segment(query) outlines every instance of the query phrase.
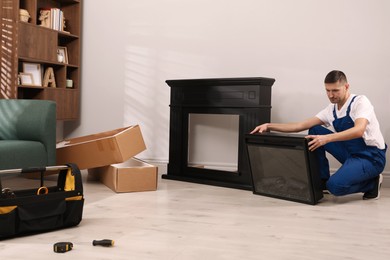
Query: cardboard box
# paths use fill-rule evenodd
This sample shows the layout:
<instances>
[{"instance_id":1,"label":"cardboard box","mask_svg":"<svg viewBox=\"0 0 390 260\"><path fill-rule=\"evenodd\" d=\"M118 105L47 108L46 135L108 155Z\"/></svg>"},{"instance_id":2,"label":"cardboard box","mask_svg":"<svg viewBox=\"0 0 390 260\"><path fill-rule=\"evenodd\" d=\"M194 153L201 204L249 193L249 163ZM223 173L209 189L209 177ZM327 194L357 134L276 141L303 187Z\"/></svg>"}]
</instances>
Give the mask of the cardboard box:
<instances>
[{"instance_id":1,"label":"cardboard box","mask_svg":"<svg viewBox=\"0 0 390 260\"><path fill-rule=\"evenodd\" d=\"M74 163L78 165L79 169L86 169L110 165L124 162L130 158L145 150L146 148L141 132L140 127L137 125L127 127L114 130L66 140L57 144L57 164Z\"/></svg>"},{"instance_id":2,"label":"cardboard box","mask_svg":"<svg viewBox=\"0 0 390 260\"><path fill-rule=\"evenodd\" d=\"M157 188L158 168L155 166L146 163L136 158L132 158L124 163L110 165L108 166L91 169L88 170L88 173L94 178L99 180L111 189L116 192L128 192L151 191L155 191Z\"/></svg>"}]
</instances>

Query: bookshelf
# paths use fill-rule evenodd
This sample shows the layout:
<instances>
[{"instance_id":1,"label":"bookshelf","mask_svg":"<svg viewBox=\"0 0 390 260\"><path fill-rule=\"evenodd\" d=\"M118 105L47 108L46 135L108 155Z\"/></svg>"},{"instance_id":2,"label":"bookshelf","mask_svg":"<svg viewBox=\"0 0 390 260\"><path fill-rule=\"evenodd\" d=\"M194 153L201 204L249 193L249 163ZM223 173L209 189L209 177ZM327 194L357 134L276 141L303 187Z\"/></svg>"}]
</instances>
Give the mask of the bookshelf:
<instances>
[{"instance_id":1,"label":"bookshelf","mask_svg":"<svg viewBox=\"0 0 390 260\"><path fill-rule=\"evenodd\" d=\"M75 120L79 118L80 96L80 59L81 53L80 49L81 33L81 0L0 0L1 38L0 74L1 79L0 90L0 98L35 99L41 99L54 100L57 104L57 120ZM49 84L44 84L45 79L49 79Z\"/></svg>"}]
</instances>

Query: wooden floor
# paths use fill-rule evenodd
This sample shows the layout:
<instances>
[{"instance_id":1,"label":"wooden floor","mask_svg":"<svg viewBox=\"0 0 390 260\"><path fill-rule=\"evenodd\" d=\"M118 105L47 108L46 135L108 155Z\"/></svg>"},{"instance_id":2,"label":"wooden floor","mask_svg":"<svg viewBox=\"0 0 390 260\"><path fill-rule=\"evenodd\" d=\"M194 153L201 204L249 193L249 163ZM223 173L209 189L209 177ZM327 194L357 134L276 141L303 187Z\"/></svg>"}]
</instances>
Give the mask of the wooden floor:
<instances>
[{"instance_id":1,"label":"wooden floor","mask_svg":"<svg viewBox=\"0 0 390 260\"><path fill-rule=\"evenodd\" d=\"M380 200L373 201L363 201L360 194L337 198L327 194L318 205L314 206L256 195L246 191L168 180L159 178L158 191L133 193L116 194L101 184L86 180L84 184L85 202L83 220L78 227L42 234L0 241L0 255L2 259L52 259L57 256L61 259L166 259L174 260L189 259L201 260L216 259L308 259L313 260L328 259L388 259L390 255L390 188L382 188ZM73 251L63 254L53 253L53 244L61 241L71 241L74 245ZM91 245L94 239L115 239L115 247L107 248Z\"/></svg>"}]
</instances>

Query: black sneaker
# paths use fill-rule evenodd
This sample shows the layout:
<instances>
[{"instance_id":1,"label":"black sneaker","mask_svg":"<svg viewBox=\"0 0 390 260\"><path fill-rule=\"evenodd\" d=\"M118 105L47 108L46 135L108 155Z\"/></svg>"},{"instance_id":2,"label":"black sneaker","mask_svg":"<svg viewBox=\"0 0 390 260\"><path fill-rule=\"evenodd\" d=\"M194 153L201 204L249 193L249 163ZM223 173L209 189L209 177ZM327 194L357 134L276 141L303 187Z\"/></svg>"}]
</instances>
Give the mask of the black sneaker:
<instances>
[{"instance_id":1,"label":"black sneaker","mask_svg":"<svg viewBox=\"0 0 390 260\"><path fill-rule=\"evenodd\" d=\"M375 180L376 181L375 184L374 189L370 191L364 193L363 198L363 200L376 199L374 200L379 199L380 195L380 190L381 184L383 180L383 177L381 173Z\"/></svg>"}]
</instances>

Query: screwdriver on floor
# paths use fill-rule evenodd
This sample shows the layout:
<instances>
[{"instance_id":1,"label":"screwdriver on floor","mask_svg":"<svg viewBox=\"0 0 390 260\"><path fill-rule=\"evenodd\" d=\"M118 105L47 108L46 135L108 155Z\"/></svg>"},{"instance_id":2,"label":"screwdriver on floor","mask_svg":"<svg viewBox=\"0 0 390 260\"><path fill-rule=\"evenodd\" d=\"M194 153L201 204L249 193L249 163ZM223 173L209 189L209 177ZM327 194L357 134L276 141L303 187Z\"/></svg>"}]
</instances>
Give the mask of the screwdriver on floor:
<instances>
[{"instance_id":1,"label":"screwdriver on floor","mask_svg":"<svg viewBox=\"0 0 390 260\"><path fill-rule=\"evenodd\" d=\"M104 240L93 240L92 244L94 245L92 246L98 246L96 245L102 246L109 247L114 245L114 240L106 239L102 239Z\"/></svg>"}]
</instances>

